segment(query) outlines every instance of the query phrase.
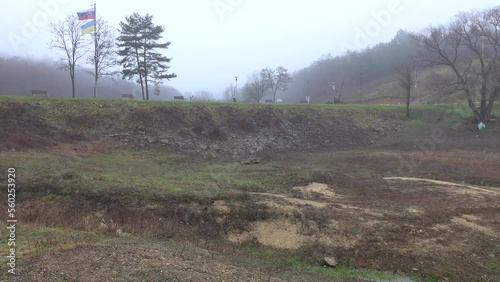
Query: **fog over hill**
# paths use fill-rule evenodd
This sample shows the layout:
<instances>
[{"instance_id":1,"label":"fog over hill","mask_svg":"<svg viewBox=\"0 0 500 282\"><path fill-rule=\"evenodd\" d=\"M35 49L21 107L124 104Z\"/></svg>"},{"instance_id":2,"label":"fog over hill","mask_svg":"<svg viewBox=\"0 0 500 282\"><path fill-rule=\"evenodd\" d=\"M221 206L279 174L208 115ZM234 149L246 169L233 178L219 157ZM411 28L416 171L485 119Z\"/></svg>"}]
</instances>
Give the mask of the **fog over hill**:
<instances>
[{"instance_id":1,"label":"fog over hill","mask_svg":"<svg viewBox=\"0 0 500 282\"><path fill-rule=\"evenodd\" d=\"M59 69L55 62L44 60L33 60L28 58L14 57L0 57L0 94L9 95L26 96L30 96L32 90L40 90L47 91L50 97L71 97L71 81L68 72L63 70ZM134 94L137 100L141 98L140 88L132 81L122 80L120 76L113 80L106 78L101 78L98 85L98 97L103 98L120 98L122 94ZM77 68L76 73L76 98L93 98L94 79L84 68ZM150 99L170 100L176 95L181 95L177 89L169 86L163 85L160 90L160 96L152 95Z\"/></svg>"}]
</instances>

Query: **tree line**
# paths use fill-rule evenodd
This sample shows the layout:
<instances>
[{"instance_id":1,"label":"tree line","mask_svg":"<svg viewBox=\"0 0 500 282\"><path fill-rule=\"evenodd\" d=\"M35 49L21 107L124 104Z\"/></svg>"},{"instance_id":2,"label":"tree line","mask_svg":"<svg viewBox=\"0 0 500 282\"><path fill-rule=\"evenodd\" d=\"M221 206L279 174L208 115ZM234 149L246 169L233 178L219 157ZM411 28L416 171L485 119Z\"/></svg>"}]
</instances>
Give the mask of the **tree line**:
<instances>
[{"instance_id":1,"label":"tree line","mask_svg":"<svg viewBox=\"0 0 500 282\"><path fill-rule=\"evenodd\" d=\"M282 66L280 66L274 69L267 67L249 76L246 84L242 87L241 94L242 101L259 103L267 96L271 96L273 104L277 102L277 93L284 92L288 89L288 86L293 80L287 69ZM224 91L224 97L226 101L237 101L238 91L237 86L231 83Z\"/></svg>"},{"instance_id":2,"label":"tree line","mask_svg":"<svg viewBox=\"0 0 500 282\"><path fill-rule=\"evenodd\" d=\"M68 90L72 87L67 70L61 69L59 63L49 60L35 60L31 58L19 57L6 57L0 56L0 94L23 96L31 95L31 90L42 90L47 91L50 97L71 97L71 93ZM140 97L141 91L137 83L127 80L123 80L116 76L114 77L103 77L99 82L99 98L118 98L123 94L133 94L137 97ZM92 69L82 67L75 69L75 74L78 79L75 82L75 87L79 98L92 98L93 94L91 90L94 85L94 79ZM183 95L179 90L169 85L165 84L160 86L161 91L159 96L153 95L152 100L172 100L174 96Z\"/></svg>"},{"instance_id":3,"label":"tree line","mask_svg":"<svg viewBox=\"0 0 500 282\"><path fill-rule=\"evenodd\" d=\"M459 91L464 94L469 107L478 121L487 122L491 117L491 111L500 92L500 72L499 65L500 37L500 7L483 10L459 13L449 25L431 26L419 32L398 31L396 35L390 42L378 44L360 51L350 51L338 56L324 55L310 66L290 74L287 69L281 66L275 69L265 68L251 75L240 90L233 83L224 90L225 99L232 101L238 100L260 102L268 97L276 104L279 95L283 95L287 102L297 102L309 95L318 102L327 101L332 92L332 84L342 85L343 94L342 99L353 102L363 102L363 82L369 87L397 79L406 97L408 116L412 88L415 82L411 70L417 67L428 68L437 66L446 67L454 73L454 82L439 86L450 91ZM161 50L168 49L170 41L162 42L164 28L153 24L153 17L149 15L142 16L135 13L120 23L120 34L117 38L107 23L101 19L97 23L97 32L92 35L98 43L98 51L94 56L87 54L90 43L81 35L76 17L70 16L64 21L50 26L55 39L49 43L50 47L59 50L64 54L59 62L60 67L68 72L71 77L73 98L75 95L76 62L86 59L100 68L94 71L95 80L102 76L112 76L120 73L123 79L135 80L139 86L144 100L149 100L151 87L156 95L162 81L176 78L175 74L169 72L171 59L161 54ZM211 100L209 93L198 91L198 93L185 93L192 100ZM118 72L114 67L118 64L123 68Z\"/></svg>"}]
</instances>

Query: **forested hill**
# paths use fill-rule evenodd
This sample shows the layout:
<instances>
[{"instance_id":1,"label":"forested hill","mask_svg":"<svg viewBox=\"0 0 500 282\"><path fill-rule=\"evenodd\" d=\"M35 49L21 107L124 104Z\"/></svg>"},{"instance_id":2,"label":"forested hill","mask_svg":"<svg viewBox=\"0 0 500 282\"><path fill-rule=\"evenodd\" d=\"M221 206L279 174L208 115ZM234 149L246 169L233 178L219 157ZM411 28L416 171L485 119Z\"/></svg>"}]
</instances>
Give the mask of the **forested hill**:
<instances>
[{"instance_id":1,"label":"forested hill","mask_svg":"<svg viewBox=\"0 0 500 282\"><path fill-rule=\"evenodd\" d=\"M413 62L417 49L410 36L406 31L400 30L394 38L389 43L381 43L361 51L349 51L342 55L334 57L329 55L323 56L311 65L294 73L293 80L286 95L290 100L296 102L304 99L306 95L310 95L312 103L323 103L332 98L332 82L335 82L338 96L343 80L344 82L341 100L352 102L358 102L360 99L361 79L366 96L376 88L382 85L395 80L393 74L396 67Z\"/></svg>"},{"instance_id":2,"label":"forested hill","mask_svg":"<svg viewBox=\"0 0 500 282\"><path fill-rule=\"evenodd\" d=\"M49 96L54 97L71 97L71 80L67 71L59 69L55 62L43 61L36 61L28 58L14 57L7 58L0 56L0 94L4 94L20 96L26 96L31 95L31 90L42 90L47 91ZM140 89L134 81L124 81L119 77L114 81L102 77L99 82L98 92L98 96L102 98L119 98L123 94L134 94L139 100L141 96ZM93 97L93 91L94 83L93 76L88 73L83 69L76 70L76 98L88 98ZM170 100L176 95L181 95L179 91L172 87L166 85L161 87L160 96L152 95L152 99Z\"/></svg>"}]
</instances>

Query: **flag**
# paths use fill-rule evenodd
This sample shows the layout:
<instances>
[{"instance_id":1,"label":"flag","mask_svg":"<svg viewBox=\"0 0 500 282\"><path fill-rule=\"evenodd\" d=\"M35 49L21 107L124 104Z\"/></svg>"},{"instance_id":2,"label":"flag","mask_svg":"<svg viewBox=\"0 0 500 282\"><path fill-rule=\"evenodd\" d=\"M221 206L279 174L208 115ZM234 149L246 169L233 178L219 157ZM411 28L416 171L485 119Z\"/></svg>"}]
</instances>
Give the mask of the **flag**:
<instances>
[{"instance_id":1,"label":"flag","mask_svg":"<svg viewBox=\"0 0 500 282\"><path fill-rule=\"evenodd\" d=\"M84 35L95 31L95 26L94 21L89 21L81 26L83 36Z\"/></svg>"},{"instance_id":2,"label":"flag","mask_svg":"<svg viewBox=\"0 0 500 282\"><path fill-rule=\"evenodd\" d=\"M79 20L84 20L95 19L95 11L94 9L90 9L85 11L79 12L77 12L77 14L79 18Z\"/></svg>"}]
</instances>

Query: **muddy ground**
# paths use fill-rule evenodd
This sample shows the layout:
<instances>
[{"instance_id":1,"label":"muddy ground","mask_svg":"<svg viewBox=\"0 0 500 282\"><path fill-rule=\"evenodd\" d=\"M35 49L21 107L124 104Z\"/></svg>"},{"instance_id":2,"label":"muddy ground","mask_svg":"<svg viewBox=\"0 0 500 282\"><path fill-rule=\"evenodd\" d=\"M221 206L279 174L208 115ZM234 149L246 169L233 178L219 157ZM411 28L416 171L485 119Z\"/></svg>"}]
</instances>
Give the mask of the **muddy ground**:
<instances>
[{"instance_id":1,"label":"muddy ground","mask_svg":"<svg viewBox=\"0 0 500 282\"><path fill-rule=\"evenodd\" d=\"M497 122L486 132L478 132L469 124L457 129L425 127L408 128L377 139L370 145L299 152L261 153L261 163L253 165L271 164L284 169L299 166L315 171L313 181L278 191L246 191L239 204L257 209L255 217L243 217L239 225L234 223L238 213L246 210L233 202L216 198L202 206L194 206L211 217L197 217L199 226L214 226L217 232L204 235L200 228L182 227L184 231L165 238L153 228L149 235L138 231L140 222L119 222L117 213L127 210L123 203L109 201L107 210L98 215L90 208L80 207L71 199L63 198L59 204L31 197L19 201L30 209L30 215L26 210L20 215L26 230L36 230L46 225L87 231L94 228L99 236L96 242L75 239L70 245L35 253L26 252L18 264L18 276L6 276L3 267L0 281L375 281L374 277L337 276L299 267L293 264L270 263L262 254L270 250L275 255L300 257L301 264L322 266L324 257L335 257L340 266L358 269L371 269L393 274L400 274L402 278L427 281L500 281L500 128ZM97 223L89 228L60 223L69 212ZM2 160L15 155L13 151L2 151ZM140 218L146 224L156 224L151 218ZM43 149L29 154L48 154ZM116 226L111 226L110 219L115 219ZM153 207L151 215L157 215Z\"/></svg>"}]
</instances>

